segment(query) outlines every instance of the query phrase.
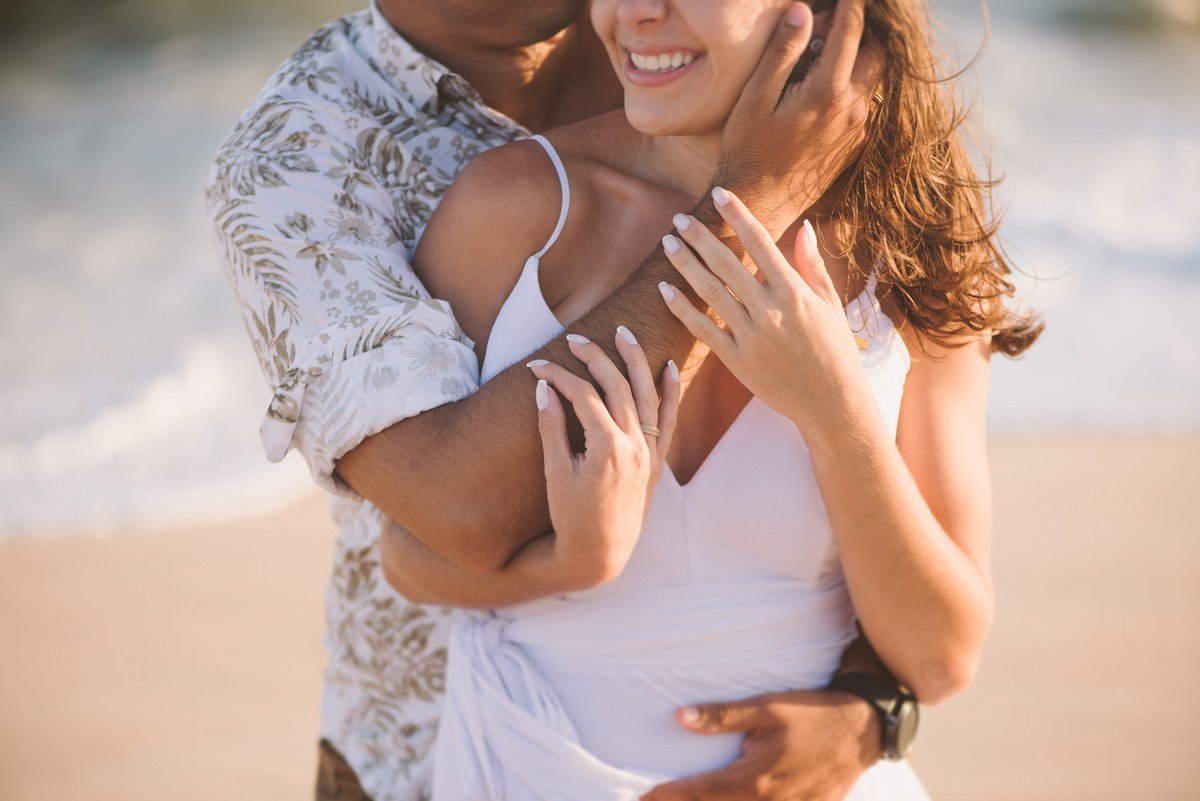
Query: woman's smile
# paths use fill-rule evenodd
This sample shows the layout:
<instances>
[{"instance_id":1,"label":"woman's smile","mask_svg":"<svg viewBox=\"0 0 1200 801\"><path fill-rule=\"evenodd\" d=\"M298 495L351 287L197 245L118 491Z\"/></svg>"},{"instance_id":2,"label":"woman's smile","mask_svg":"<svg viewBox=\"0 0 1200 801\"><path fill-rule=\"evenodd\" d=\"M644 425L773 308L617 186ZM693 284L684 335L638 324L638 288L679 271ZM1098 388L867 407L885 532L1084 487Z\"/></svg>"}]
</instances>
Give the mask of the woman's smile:
<instances>
[{"instance_id":1,"label":"woman's smile","mask_svg":"<svg viewBox=\"0 0 1200 801\"><path fill-rule=\"evenodd\" d=\"M655 48L623 48L625 52L625 74L630 83L639 86L651 87L664 85L673 81L689 71L704 58L704 53L686 49L669 49L659 47Z\"/></svg>"}]
</instances>

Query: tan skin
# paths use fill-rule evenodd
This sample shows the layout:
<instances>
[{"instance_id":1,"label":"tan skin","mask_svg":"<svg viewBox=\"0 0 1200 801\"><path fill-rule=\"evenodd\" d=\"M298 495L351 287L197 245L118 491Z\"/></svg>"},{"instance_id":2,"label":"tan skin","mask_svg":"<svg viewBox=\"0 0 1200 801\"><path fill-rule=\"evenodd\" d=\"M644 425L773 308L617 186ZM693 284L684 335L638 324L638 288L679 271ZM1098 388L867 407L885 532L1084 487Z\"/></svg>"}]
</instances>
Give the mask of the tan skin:
<instances>
[{"instance_id":1,"label":"tan skin","mask_svg":"<svg viewBox=\"0 0 1200 801\"><path fill-rule=\"evenodd\" d=\"M745 355L731 360L728 343L734 342L682 298L671 306L703 343L716 343L716 359L697 347L682 368L690 376L667 461L678 482L688 483L752 396L738 374L745 373L777 412L792 418L807 438L859 616L906 683L928 702L937 702L968 684L990 619L991 591L987 578L988 490L983 444L988 342L987 337L936 362L923 358L915 341L906 342L917 367L901 411L899 449L876 411L844 319L844 305L863 288L849 286L849 261L838 254L831 222L799 240L800 221L794 221L781 239L796 243L796 255L750 247L761 277L787 301L786 286L811 292L797 274L811 274L835 313L827 314L829 332L793 327L779 332L780 348L771 349L767 328L761 334L734 319L743 306L723 291L710 300L732 330ZM613 112L546 134L564 161L572 189L571 212L560 238L540 262L541 294L566 326L626 281L629 256L650 246L675 209L695 205L694 191L685 160L703 155L703 137L692 137L683 154L684 168L669 176L655 160L654 142L631 127L624 112ZM415 269L434 294L450 301L483 360L490 330L528 255L542 246L557 215L558 179L541 147L524 141L491 151L485 170L467 168L430 223L414 258ZM748 308L772 299L748 300L761 289L732 254L701 225L680 232L702 259L721 249L734 266L727 283ZM699 277L713 277L695 258L689 263L673 258L684 278L704 297ZM452 604L463 581L450 575L432 587ZM742 240L751 243L761 227L747 215L745 220L730 220ZM498 579L494 606L527 599L508 595L508 576ZM490 587L491 577L472 581L471 603ZM934 489L940 515L933 514L919 487ZM532 366L535 375L553 380L555 365ZM421 571L415 564L397 566L401 581ZM763 316L773 323L788 316L782 306ZM475 242L493 256L482 270ZM980 480L945 482L947 475L982 476ZM624 232L618 241L603 235L612 229ZM817 343L811 352L796 350L809 341ZM496 182L495 172L513 179Z\"/></svg>"},{"instance_id":2,"label":"tan skin","mask_svg":"<svg viewBox=\"0 0 1200 801\"><path fill-rule=\"evenodd\" d=\"M525 544L547 529L545 486L535 479L542 471L537 428L532 411L533 378L523 366L502 373L472 397L406 420L366 441L339 460L338 474L394 519L441 548L457 537L469 547L459 552L475 571L495 573ZM837 798L879 753L879 729L873 713L863 701L838 693L800 691L701 708L695 731L746 731L746 757L727 770L705 776L658 797ZM738 157L725 163L727 184L739 186L765 219L794 219L851 157L865 113L864 90L827 92L815 89L770 110L809 33L807 22L798 30L783 30L762 64L761 81L747 88L748 106L741 127L746 136L753 134L756 148L729 146ZM536 130L618 107L621 93L615 83L596 82L593 73L611 76L611 70L599 55L555 59L557 51L571 45L570 37L522 33L531 44L499 47L493 41L503 26L469 23L479 17L442 3L383 1L384 12L409 39L423 43L480 91L485 102ZM676 275L659 250L645 260L645 253L630 255L625 269L645 261L613 295L571 326L615 353L610 336L620 322L636 328L656 375L671 355L682 360L695 341L665 308L654 289L659 280ZM398 528L383 540L383 563L391 581L397 579L396 560L413 558L412 537ZM847 665L884 671L863 642L846 654ZM560 339L534 354L570 365L570 352ZM726 237L729 232L705 200L694 211ZM553 210L530 208L530 218L552 219ZM564 100L594 98L595 108L585 109ZM416 556L444 558L424 544ZM549 68L561 71L559 81L541 78ZM597 91L569 92L582 81ZM775 175L771 185L755 181L754 176ZM752 789L769 784L775 789L759 794Z\"/></svg>"}]
</instances>

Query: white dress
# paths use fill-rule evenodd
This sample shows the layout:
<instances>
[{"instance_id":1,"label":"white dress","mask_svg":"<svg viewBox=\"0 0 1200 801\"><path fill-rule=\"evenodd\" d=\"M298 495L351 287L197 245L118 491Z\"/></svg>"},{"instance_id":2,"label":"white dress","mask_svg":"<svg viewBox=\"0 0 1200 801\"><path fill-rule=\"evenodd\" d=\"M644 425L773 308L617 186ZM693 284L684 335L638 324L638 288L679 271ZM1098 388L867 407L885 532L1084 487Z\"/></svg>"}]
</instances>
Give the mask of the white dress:
<instances>
[{"instance_id":1,"label":"white dress","mask_svg":"<svg viewBox=\"0 0 1200 801\"><path fill-rule=\"evenodd\" d=\"M451 634L445 703L435 747L433 801L623 801L635 799L662 781L720 768L739 756L742 735L699 735L681 728L673 714L680 705L744 698L772 691L825 687L855 633L855 618L805 442L793 423L753 397L687 485L680 485L667 466L656 488L641 537L622 575L603 587L495 610L489 618L456 627ZM561 162L548 140L534 136L552 158L562 185L563 203L557 227L546 245L529 259L490 331L482 373L484 381L564 331L543 298L538 281L538 262L560 234L570 203L569 184ZM874 274L864 292L847 306L848 323L870 341L859 357L893 437L910 356L874 297ZM927 795L907 763L878 763L862 776L849 796L852 801L926 801Z\"/></svg>"}]
</instances>

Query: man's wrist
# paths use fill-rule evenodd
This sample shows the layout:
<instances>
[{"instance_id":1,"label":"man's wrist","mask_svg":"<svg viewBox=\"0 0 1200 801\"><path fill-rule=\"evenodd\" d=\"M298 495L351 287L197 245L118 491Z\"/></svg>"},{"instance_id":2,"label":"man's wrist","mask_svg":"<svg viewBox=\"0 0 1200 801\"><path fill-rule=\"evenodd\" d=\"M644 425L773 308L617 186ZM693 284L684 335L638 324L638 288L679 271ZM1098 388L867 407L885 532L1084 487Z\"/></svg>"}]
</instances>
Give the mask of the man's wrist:
<instances>
[{"instance_id":1,"label":"man's wrist","mask_svg":"<svg viewBox=\"0 0 1200 801\"><path fill-rule=\"evenodd\" d=\"M859 696L838 690L827 689L826 692L835 703L846 724L847 729L855 738L860 762L865 765L870 765L880 760L884 754L883 746L884 726L880 716L871 703Z\"/></svg>"},{"instance_id":2,"label":"man's wrist","mask_svg":"<svg viewBox=\"0 0 1200 801\"><path fill-rule=\"evenodd\" d=\"M882 748L884 759L899 760L908 756L919 725L919 709L915 696L894 682L866 673L846 673L835 678L830 689L856 695L868 701L875 710L882 725Z\"/></svg>"}]
</instances>

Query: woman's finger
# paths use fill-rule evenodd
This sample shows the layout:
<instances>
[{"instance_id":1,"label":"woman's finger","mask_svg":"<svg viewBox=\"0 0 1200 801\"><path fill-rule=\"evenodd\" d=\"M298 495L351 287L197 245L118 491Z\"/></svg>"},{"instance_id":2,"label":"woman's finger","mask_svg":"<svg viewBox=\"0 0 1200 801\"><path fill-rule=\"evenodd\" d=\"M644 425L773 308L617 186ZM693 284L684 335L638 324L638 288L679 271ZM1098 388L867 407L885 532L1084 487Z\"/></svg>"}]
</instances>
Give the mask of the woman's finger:
<instances>
[{"instance_id":1,"label":"woman's finger","mask_svg":"<svg viewBox=\"0 0 1200 801\"><path fill-rule=\"evenodd\" d=\"M569 347L574 355L584 363L604 395L604 402L609 415L619 428L631 436L640 433L633 394L628 381L604 350L580 334L571 333L566 336Z\"/></svg>"},{"instance_id":2,"label":"woman's finger","mask_svg":"<svg viewBox=\"0 0 1200 801\"><path fill-rule=\"evenodd\" d=\"M794 273L772 237L766 229L735 194L721 187L714 187L711 193L716 209L730 226L765 279L768 286L783 286L795 281ZM705 226L701 226L722 247L726 247Z\"/></svg>"},{"instance_id":3,"label":"woman's finger","mask_svg":"<svg viewBox=\"0 0 1200 801\"><path fill-rule=\"evenodd\" d=\"M750 322L750 315L739 299L732 295L724 282L719 278L687 247L677 238L668 234L662 241L667 258L703 302L713 309L730 327L743 328ZM693 222L692 227L705 228Z\"/></svg>"},{"instance_id":4,"label":"woman's finger","mask_svg":"<svg viewBox=\"0 0 1200 801\"><path fill-rule=\"evenodd\" d=\"M676 227L683 233L684 229L693 230L701 236L708 234L704 239L706 251L701 253L706 265L718 279L724 282L752 315L761 306L764 299L761 284L753 271L705 226L689 215L677 214L674 220ZM720 258L711 258L707 255L708 251L719 253Z\"/></svg>"},{"instance_id":5,"label":"woman's finger","mask_svg":"<svg viewBox=\"0 0 1200 801\"><path fill-rule=\"evenodd\" d=\"M663 373L662 384L662 398L659 408L657 425L661 432L655 445L656 449L656 457L660 466L664 463L671 444L676 427L681 396L681 385L678 368L675 362L672 360L667 363Z\"/></svg>"},{"instance_id":6,"label":"woman's finger","mask_svg":"<svg viewBox=\"0 0 1200 801\"><path fill-rule=\"evenodd\" d=\"M636 415L639 426L643 424L658 426L659 412L659 398L658 391L643 349L638 343L632 331L622 325L617 328L616 345L618 350L625 362L632 392Z\"/></svg>"},{"instance_id":7,"label":"woman's finger","mask_svg":"<svg viewBox=\"0 0 1200 801\"><path fill-rule=\"evenodd\" d=\"M818 248L815 231L810 221L806 219L796 237L794 247L794 258L796 265L796 270L809 287L820 297L830 303L841 305L841 299Z\"/></svg>"},{"instance_id":8,"label":"woman's finger","mask_svg":"<svg viewBox=\"0 0 1200 801\"><path fill-rule=\"evenodd\" d=\"M707 346L728 365L734 354L736 347L729 333L719 328L708 315L701 312L676 288L666 282L660 282L658 288L670 311L683 323L690 333Z\"/></svg>"},{"instance_id":9,"label":"woman's finger","mask_svg":"<svg viewBox=\"0 0 1200 801\"><path fill-rule=\"evenodd\" d=\"M570 403L586 433L591 432L612 432L618 429L607 408L594 387L590 382L576 375L562 366L545 360L537 359L526 364L537 378L547 380L550 386L555 389Z\"/></svg>"},{"instance_id":10,"label":"woman's finger","mask_svg":"<svg viewBox=\"0 0 1200 801\"><path fill-rule=\"evenodd\" d=\"M571 472L573 463L572 454L566 428L565 412L556 392L550 388L546 379L539 379L535 388L535 401L538 412L538 426L543 448L545 473L548 481L557 475L565 475Z\"/></svg>"}]
</instances>

